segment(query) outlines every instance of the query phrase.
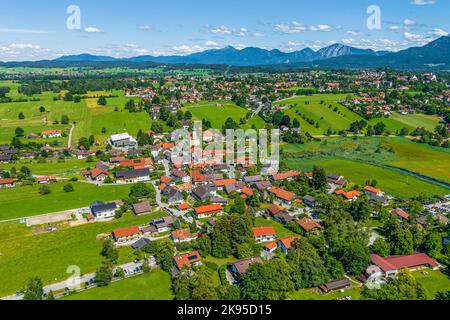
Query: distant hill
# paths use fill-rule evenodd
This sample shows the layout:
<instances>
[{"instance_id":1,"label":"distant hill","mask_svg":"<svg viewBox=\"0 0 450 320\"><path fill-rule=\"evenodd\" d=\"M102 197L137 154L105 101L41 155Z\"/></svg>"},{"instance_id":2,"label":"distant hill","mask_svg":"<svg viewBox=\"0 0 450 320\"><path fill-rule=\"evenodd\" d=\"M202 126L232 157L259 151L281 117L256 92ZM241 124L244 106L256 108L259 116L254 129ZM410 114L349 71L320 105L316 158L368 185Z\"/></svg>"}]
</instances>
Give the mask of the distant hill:
<instances>
[{"instance_id":1,"label":"distant hill","mask_svg":"<svg viewBox=\"0 0 450 320\"><path fill-rule=\"evenodd\" d=\"M110 67L115 66L141 68L153 65L164 65L172 67L190 67L194 68L208 66L219 69L225 69L230 67L234 70L288 70L302 68L340 69L352 69L385 68L415 70L450 71L450 36L444 36L422 47L413 47L398 52L376 51L356 48L339 44L334 44L316 51L308 48L299 51L287 52L250 47L239 50L231 46L220 49L209 50L184 56L152 56L148 55L121 59L105 56L99 56L87 54L64 56L52 61L16 62L0 63L1 66L57 67L71 66Z\"/></svg>"},{"instance_id":2,"label":"distant hill","mask_svg":"<svg viewBox=\"0 0 450 320\"><path fill-rule=\"evenodd\" d=\"M167 64L221 64L233 66L257 66L309 62L347 55L369 55L376 56L380 54L370 49L360 49L347 46L340 44L334 44L334 45L315 51L309 48L298 51L290 52L283 52L277 49L269 50L253 47L249 47L239 50L231 46L220 49L209 50L184 56L161 56L157 57L148 55L135 57L124 59L116 59L111 57L97 56L87 54L83 54L74 56L64 56L55 60L61 62L102 61L100 62L115 61L144 62L151 62Z\"/></svg>"}]
</instances>

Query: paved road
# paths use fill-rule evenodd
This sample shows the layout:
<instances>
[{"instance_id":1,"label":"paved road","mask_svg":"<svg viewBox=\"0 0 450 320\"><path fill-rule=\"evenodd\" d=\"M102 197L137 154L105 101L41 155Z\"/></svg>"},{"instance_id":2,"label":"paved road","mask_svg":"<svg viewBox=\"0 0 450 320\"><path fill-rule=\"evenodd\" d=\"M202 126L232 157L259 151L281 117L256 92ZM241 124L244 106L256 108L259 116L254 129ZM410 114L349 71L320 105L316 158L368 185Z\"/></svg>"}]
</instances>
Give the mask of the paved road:
<instances>
[{"instance_id":1,"label":"paved road","mask_svg":"<svg viewBox=\"0 0 450 320\"><path fill-rule=\"evenodd\" d=\"M51 291L55 292L69 288L72 290L81 285L85 283L92 283L95 277L95 273L90 273L80 277L79 279L75 278L70 278L64 281L52 284L44 287L44 293L46 294ZM125 272L126 276L130 276L135 274L142 273L141 268L143 263L141 262L136 263L132 262L117 266L114 271L121 267ZM0 299L1 300L22 300L24 295L20 294L14 294ZM154 258L150 258L149 261L150 267L154 268L157 266L156 262ZM122 279L117 279L118 281Z\"/></svg>"},{"instance_id":2,"label":"paved road","mask_svg":"<svg viewBox=\"0 0 450 320\"><path fill-rule=\"evenodd\" d=\"M166 176L170 176L170 169L168 161L165 159L164 161L163 159L163 164L165 171Z\"/></svg>"}]
</instances>

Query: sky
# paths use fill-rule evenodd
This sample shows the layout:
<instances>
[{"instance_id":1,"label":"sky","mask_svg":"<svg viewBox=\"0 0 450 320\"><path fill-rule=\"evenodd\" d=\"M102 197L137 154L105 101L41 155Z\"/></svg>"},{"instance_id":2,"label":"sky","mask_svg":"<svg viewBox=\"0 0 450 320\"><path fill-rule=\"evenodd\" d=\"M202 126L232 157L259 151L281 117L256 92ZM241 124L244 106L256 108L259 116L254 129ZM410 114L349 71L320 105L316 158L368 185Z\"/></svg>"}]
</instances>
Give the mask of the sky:
<instances>
[{"instance_id":1,"label":"sky","mask_svg":"<svg viewBox=\"0 0 450 320\"><path fill-rule=\"evenodd\" d=\"M53 59L63 55L86 53L119 57L128 57L144 55L185 55L210 49L216 49L231 45L239 49L250 46L289 52L309 47L316 50L334 43L340 43L361 48L396 51L413 46L421 46L443 35L447 35L450 30L450 0L247 0L176 0L166 1L144 0L57 0L2 0L0 4L0 61L15 61Z\"/></svg>"}]
</instances>

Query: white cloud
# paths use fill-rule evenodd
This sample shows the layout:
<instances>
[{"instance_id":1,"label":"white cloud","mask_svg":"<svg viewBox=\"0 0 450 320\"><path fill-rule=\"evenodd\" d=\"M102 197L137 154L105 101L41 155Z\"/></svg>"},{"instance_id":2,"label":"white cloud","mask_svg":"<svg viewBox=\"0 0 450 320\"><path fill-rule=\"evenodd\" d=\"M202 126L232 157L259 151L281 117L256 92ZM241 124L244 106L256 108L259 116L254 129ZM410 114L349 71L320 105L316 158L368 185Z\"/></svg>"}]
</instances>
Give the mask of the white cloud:
<instances>
[{"instance_id":1,"label":"white cloud","mask_svg":"<svg viewBox=\"0 0 450 320\"><path fill-rule=\"evenodd\" d=\"M403 35L406 40L413 41L422 40L424 37L421 35L408 32L404 32L404 34Z\"/></svg>"},{"instance_id":2,"label":"white cloud","mask_svg":"<svg viewBox=\"0 0 450 320\"><path fill-rule=\"evenodd\" d=\"M9 45L9 48L16 49L31 49L38 50L42 48L38 45L29 44L17 43L13 43Z\"/></svg>"},{"instance_id":3,"label":"white cloud","mask_svg":"<svg viewBox=\"0 0 450 320\"><path fill-rule=\"evenodd\" d=\"M414 21L410 19L405 19L403 22L403 24L407 26L411 26L415 24L415 21Z\"/></svg>"},{"instance_id":4,"label":"white cloud","mask_svg":"<svg viewBox=\"0 0 450 320\"><path fill-rule=\"evenodd\" d=\"M362 32L355 31L351 30L347 31L346 32L346 33L353 36L357 36L362 35Z\"/></svg>"},{"instance_id":5,"label":"white cloud","mask_svg":"<svg viewBox=\"0 0 450 320\"><path fill-rule=\"evenodd\" d=\"M100 29L95 27L87 27L83 30L87 33L102 33L105 32Z\"/></svg>"},{"instance_id":6,"label":"white cloud","mask_svg":"<svg viewBox=\"0 0 450 320\"><path fill-rule=\"evenodd\" d=\"M411 0L411 4L414 5L432 5L436 3L436 1L434 0Z\"/></svg>"},{"instance_id":7,"label":"white cloud","mask_svg":"<svg viewBox=\"0 0 450 320\"><path fill-rule=\"evenodd\" d=\"M190 45L181 45L179 46L175 46L171 47L171 49L175 54L184 55L190 54L203 51L207 49L206 48L198 45L188 46Z\"/></svg>"},{"instance_id":8,"label":"white cloud","mask_svg":"<svg viewBox=\"0 0 450 320\"><path fill-rule=\"evenodd\" d=\"M144 26L138 26L137 29L143 31L149 31L154 29L152 27L147 25L142 25Z\"/></svg>"},{"instance_id":9,"label":"white cloud","mask_svg":"<svg viewBox=\"0 0 450 320\"><path fill-rule=\"evenodd\" d=\"M301 32L307 30L307 27L302 23L300 23L295 21L290 24L283 23L279 24L276 24L274 27L275 30L279 32L289 34L293 34Z\"/></svg>"},{"instance_id":10,"label":"white cloud","mask_svg":"<svg viewBox=\"0 0 450 320\"><path fill-rule=\"evenodd\" d=\"M449 34L450 33L442 29L436 28L438 29L433 29L433 30L428 32L429 35L441 37L442 36L448 36Z\"/></svg>"},{"instance_id":11,"label":"white cloud","mask_svg":"<svg viewBox=\"0 0 450 320\"><path fill-rule=\"evenodd\" d=\"M227 36L246 37L248 36L261 37L265 35L259 32L253 32L249 30L250 29L244 27L236 28L225 26L226 25L216 26L207 25L205 26L208 32L218 35Z\"/></svg>"},{"instance_id":12,"label":"white cloud","mask_svg":"<svg viewBox=\"0 0 450 320\"><path fill-rule=\"evenodd\" d=\"M205 44L206 46L211 47L218 46L218 43L217 43L213 41L206 41Z\"/></svg>"},{"instance_id":13,"label":"white cloud","mask_svg":"<svg viewBox=\"0 0 450 320\"><path fill-rule=\"evenodd\" d=\"M4 28L0 28L0 33L22 33L41 34L45 34L49 32L44 30L25 29Z\"/></svg>"},{"instance_id":14,"label":"white cloud","mask_svg":"<svg viewBox=\"0 0 450 320\"><path fill-rule=\"evenodd\" d=\"M223 35L230 35L232 34L232 30L227 27L223 25L218 27L213 27L210 31L211 33Z\"/></svg>"},{"instance_id":15,"label":"white cloud","mask_svg":"<svg viewBox=\"0 0 450 320\"><path fill-rule=\"evenodd\" d=\"M320 24L316 26L311 26L308 28L312 31L323 32L329 32L334 30L331 26L324 24Z\"/></svg>"}]
</instances>

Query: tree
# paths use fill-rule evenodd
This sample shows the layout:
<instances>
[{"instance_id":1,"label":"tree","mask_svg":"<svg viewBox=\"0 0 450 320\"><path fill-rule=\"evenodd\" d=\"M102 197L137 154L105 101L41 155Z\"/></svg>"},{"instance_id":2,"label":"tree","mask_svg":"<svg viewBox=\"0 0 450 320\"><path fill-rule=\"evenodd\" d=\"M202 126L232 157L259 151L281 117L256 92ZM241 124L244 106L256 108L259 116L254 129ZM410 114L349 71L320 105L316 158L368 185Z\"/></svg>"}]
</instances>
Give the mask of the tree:
<instances>
[{"instance_id":1,"label":"tree","mask_svg":"<svg viewBox=\"0 0 450 320\"><path fill-rule=\"evenodd\" d=\"M23 128L19 127L18 126L15 130L15 133L16 137L21 137L23 136L25 131L24 130Z\"/></svg>"},{"instance_id":2,"label":"tree","mask_svg":"<svg viewBox=\"0 0 450 320\"><path fill-rule=\"evenodd\" d=\"M78 142L78 146L81 147L85 147L83 148L89 149L90 146L89 141L86 137L80 137Z\"/></svg>"},{"instance_id":3,"label":"tree","mask_svg":"<svg viewBox=\"0 0 450 320\"><path fill-rule=\"evenodd\" d=\"M104 96L100 96L97 102L98 105L105 106L107 105L107 101L105 97Z\"/></svg>"},{"instance_id":4,"label":"tree","mask_svg":"<svg viewBox=\"0 0 450 320\"><path fill-rule=\"evenodd\" d=\"M316 166L314 166L313 171L312 185L315 190L321 190L327 187L327 177L324 169L320 167Z\"/></svg>"},{"instance_id":5,"label":"tree","mask_svg":"<svg viewBox=\"0 0 450 320\"><path fill-rule=\"evenodd\" d=\"M414 250L414 243L412 234L409 228L401 226L399 220L392 214L389 219L385 224L384 228L386 233L386 239L390 244L392 249L391 253L395 255L407 255L411 254Z\"/></svg>"},{"instance_id":6,"label":"tree","mask_svg":"<svg viewBox=\"0 0 450 320\"><path fill-rule=\"evenodd\" d=\"M88 139L89 146L93 146L95 143L95 139L94 135L90 135Z\"/></svg>"},{"instance_id":7,"label":"tree","mask_svg":"<svg viewBox=\"0 0 450 320\"><path fill-rule=\"evenodd\" d=\"M46 111L45 107L44 106L40 106L39 110L41 114L42 113L45 113Z\"/></svg>"},{"instance_id":8,"label":"tree","mask_svg":"<svg viewBox=\"0 0 450 320\"><path fill-rule=\"evenodd\" d=\"M175 252L174 249L173 245L171 241L167 239L164 239L158 243L158 247L156 257L157 255L157 262L161 267L161 269L169 273L173 265L173 257Z\"/></svg>"},{"instance_id":9,"label":"tree","mask_svg":"<svg viewBox=\"0 0 450 320\"><path fill-rule=\"evenodd\" d=\"M68 183L70 184L66 184L63 188L64 191L68 193L70 192L74 192L74 188L72 184Z\"/></svg>"},{"instance_id":10,"label":"tree","mask_svg":"<svg viewBox=\"0 0 450 320\"><path fill-rule=\"evenodd\" d=\"M374 127L374 128L376 135L381 135L385 132L386 128L386 126L384 122L378 122Z\"/></svg>"},{"instance_id":11,"label":"tree","mask_svg":"<svg viewBox=\"0 0 450 320\"><path fill-rule=\"evenodd\" d=\"M43 300L44 293L43 284L41 279L37 277L35 277L27 280L25 291L23 299L26 300Z\"/></svg>"},{"instance_id":12,"label":"tree","mask_svg":"<svg viewBox=\"0 0 450 320\"><path fill-rule=\"evenodd\" d=\"M367 197L366 196L362 196L357 199L351 203L349 210L352 216L355 221L362 221L367 220L370 216L372 211Z\"/></svg>"},{"instance_id":13,"label":"tree","mask_svg":"<svg viewBox=\"0 0 450 320\"><path fill-rule=\"evenodd\" d=\"M117 248L116 249L112 240L108 238L109 239L104 240L102 247L101 253L100 254L106 259L112 263L113 263L117 262L119 255Z\"/></svg>"},{"instance_id":14,"label":"tree","mask_svg":"<svg viewBox=\"0 0 450 320\"><path fill-rule=\"evenodd\" d=\"M155 191L154 188L147 184L141 182L133 185L130 190L129 197L132 198L145 198L150 197L155 195Z\"/></svg>"},{"instance_id":15,"label":"tree","mask_svg":"<svg viewBox=\"0 0 450 320\"><path fill-rule=\"evenodd\" d=\"M108 286L109 284L113 279L113 272L111 263L108 261L103 261L103 262L100 268L96 271L94 279L95 283L100 287Z\"/></svg>"},{"instance_id":16,"label":"tree","mask_svg":"<svg viewBox=\"0 0 450 320\"><path fill-rule=\"evenodd\" d=\"M293 241L292 247L287 256L287 261L290 265L293 271L291 274L296 289L309 288L314 287L327 282L330 280L328 273L320 257L313 246L306 241L303 237L302 239L297 239Z\"/></svg>"},{"instance_id":17,"label":"tree","mask_svg":"<svg viewBox=\"0 0 450 320\"><path fill-rule=\"evenodd\" d=\"M114 276L117 278L125 278L126 275L124 269L120 267L116 268Z\"/></svg>"},{"instance_id":18,"label":"tree","mask_svg":"<svg viewBox=\"0 0 450 320\"><path fill-rule=\"evenodd\" d=\"M144 273L149 273L151 271L151 267L149 263L148 259L145 259L142 265L142 269Z\"/></svg>"},{"instance_id":19,"label":"tree","mask_svg":"<svg viewBox=\"0 0 450 320\"><path fill-rule=\"evenodd\" d=\"M442 242L442 238L440 234L436 232L431 232L429 233L428 233L425 239L424 246L426 250L427 254L428 254L433 257L439 257L440 254L443 248Z\"/></svg>"},{"instance_id":20,"label":"tree","mask_svg":"<svg viewBox=\"0 0 450 320\"><path fill-rule=\"evenodd\" d=\"M372 245L372 252L377 254L383 257L386 257L390 255L391 251L391 247L389 243L387 242L382 238L377 238Z\"/></svg>"},{"instance_id":21,"label":"tree","mask_svg":"<svg viewBox=\"0 0 450 320\"><path fill-rule=\"evenodd\" d=\"M217 294L214 286L214 282L209 272L204 267L194 274L191 281L192 290L192 294L191 296L192 300L217 300Z\"/></svg>"},{"instance_id":22,"label":"tree","mask_svg":"<svg viewBox=\"0 0 450 320\"><path fill-rule=\"evenodd\" d=\"M192 114L189 110L185 112L184 117L185 120L188 121L192 120Z\"/></svg>"},{"instance_id":23,"label":"tree","mask_svg":"<svg viewBox=\"0 0 450 320\"><path fill-rule=\"evenodd\" d=\"M294 128L300 128L300 123L297 118L294 118L292 126Z\"/></svg>"},{"instance_id":24,"label":"tree","mask_svg":"<svg viewBox=\"0 0 450 320\"><path fill-rule=\"evenodd\" d=\"M277 257L262 264L258 263L253 263L242 277L241 286L242 298L248 300L278 300L285 299L288 293L293 291L295 287L290 275L292 270L289 264L284 260Z\"/></svg>"},{"instance_id":25,"label":"tree","mask_svg":"<svg viewBox=\"0 0 450 320\"><path fill-rule=\"evenodd\" d=\"M417 282L415 278L411 275L410 271L406 269L400 271L395 279L386 284L382 285L380 289L369 289L368 287L364 287L362 294L363 298L369 300L426 300L426 294L424 289L421 284Z\"/></svg>"},{"instance_id":26,"label":"tree","mask_svg":"<svg viewBox=\"0 0 450 320\"><path fill-rule=\"evenodd\" d=\"M20 112L18 116L19 119L21 120L25 119L25 116L23 112Z\"/></svg>"},{"instance_id":27,"label":"tree","mask_svg":"<svg viewBox=\"0 0 450 320\"><path fill-rule=\"evenodd\" d=\"M39 193L42 195L47 195L51 193L51 191L50 187L46 185L43 185L39 187Z\"/></svg>"},{"instance_id":28,"label":"tree","mask_svg":"<svg viewBox=\"0 0 450 320\"><path fill-rule=\"evenodd\" d=\"M53 290L52 291L51 289L47 295L47 300L51 301L55 300L55 298Z\"/></svg>"},{"instance_id":29,"label":"tree","mask_svg":"<svg viewBox=\"0 0 450 320\"><path fill-rule=\"evenodd\" d=\"M67 125L68 123L69 125L69 118L68 116L63 114L61 117L61 124Z\"/></svg>"}]
</instances>

